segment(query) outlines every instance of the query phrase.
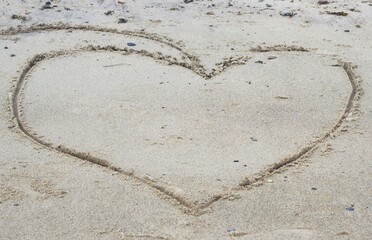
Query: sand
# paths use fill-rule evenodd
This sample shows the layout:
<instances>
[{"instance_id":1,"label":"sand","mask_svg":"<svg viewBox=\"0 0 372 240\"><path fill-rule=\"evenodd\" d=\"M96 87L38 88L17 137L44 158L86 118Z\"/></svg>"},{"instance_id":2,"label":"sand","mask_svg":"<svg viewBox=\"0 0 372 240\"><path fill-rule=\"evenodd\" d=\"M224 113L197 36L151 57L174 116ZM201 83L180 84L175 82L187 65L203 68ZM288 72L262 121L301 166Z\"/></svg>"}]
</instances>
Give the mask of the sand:
<instances>
[{"instance_id":1,"label":"sand","mask_svg":"<svg viewBox=\"0 0 372 240\"><path fill-rule=\"evenodd\" d=\"M372 125L369 93L372 89L369 82L372 66L370 37L372 33L371 23L372 3L368 1L339 1L321 5L313 1L260 1L248 4L243 1L194 1L190 3L171 1L127 1L123 3L112 1L53 1L47 10L41 2L16 3L4 1L2 7L0 41L1 110L0 117L0 239L285 239L368 239L372 237L370 144ZM282 16L283 12L296 13L293 17Z\"/></svg>"}]
</instances>

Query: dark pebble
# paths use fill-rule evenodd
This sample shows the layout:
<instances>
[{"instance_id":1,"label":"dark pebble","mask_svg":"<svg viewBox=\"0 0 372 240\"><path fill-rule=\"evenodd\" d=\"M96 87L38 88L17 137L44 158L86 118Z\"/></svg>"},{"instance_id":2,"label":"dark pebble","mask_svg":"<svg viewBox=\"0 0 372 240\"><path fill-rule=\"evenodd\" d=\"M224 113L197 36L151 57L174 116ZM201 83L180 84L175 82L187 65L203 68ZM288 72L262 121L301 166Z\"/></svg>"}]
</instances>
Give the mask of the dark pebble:
<instances>
[{"instance_id":1,"label":"dark pebble","mask_svg":"<svg viewBox=\"0 0 372 240\"><path fill-rule=\"evenodd\" d=\"M356 210L352 207L349 207L345 209L348 211L352 211Z\"/></svg>"},{"instance_id":2,"label":"dark pebble","mask_svg":"<svg viewBox=\"0 0 372 240\"><path fill-rule=\"evenodd\" d=\"M127 46L136 46L136 44L131 42L129 42L128 41Z\"/></svg>"},{"instance_id":3,"label":"dark pebble","mask_svg":"<svg viewBox=\"0 0 372 240\"><path fill-rule=\"evenodd\" d=\"M327 14L339 16L348 16L348 13L344 12L334 12L326 11Z\"/></svg>"},{"instance_id":4,"label":"dark pebble","mask_svg":"<svg viewBox=\"0 0 372 240\"><path fill-rule=\"evenodd\" d=\"M282 16L288 17L292 17L297 14L291 11L281 11L280 14Z\"/></svg>"},{"instance_id":5,"label":"dark pebble","mask_svg":"<svg viewBox=\"0 0 372 240\"><path fill-rule=\"evenodd\" d=\"M328 4L330 3L326 0L319 0L318 3L319 5L323 5Z\"/></svg>"},{"instance_id":6,"label":"dark pebble","mask_svg":"<svg viewBox=\"0 0 372 240\"><path fill-rule=\"evenodd\" d=\"M45 4L45 5L50 6L51 4L50 0L49 2L48 0Z\"/></svg>"},{"instance_id":7,"label":"dark pebble","mask_svg":"<svg viewBox=\"0 0 372 240\"><path fill-rule=\"evenodd\" d=\"M106 16L114 14L114 11L108 11L104 13Z\"/></svg>"},{"instance_id":8,"label":"dark pebble","mask_svg":"<svg viewBox=\"0 0 372 240\"><path fill-rule=\"evenodd\" d=\"M275 56L270 56L266 59L271 60L278 58Z\"/></svg>"},{"instance_id":9,"label":"dark pebble","mask_svg":"<svg viewBox=\"0 0 372 240\"><path fill-rule=\"evenodd\" d=\"M257 61L254 62L256 63L263 64L263 61L259 60Z\"/></svg>"},{"instance_id":10,"label":"dark pebble","mask_svg":"<svg viewBox=\"0 0 372 240\"><path fill-rule=\"evenodd\" d=\"M350 30L344 30L344 32L350 32Z\"/></svg>"},{"instance_id":11,"label":"dark pebble","mask_svg":"<svg viewBox=\"0 0 372 240\"><path fill-rule=\"evenodd\" d=\"M185 1L183 2L187 4L193 2L193 0L184 0Z\"/></svg>"},{"instance_id":12,"label":"dark pebble","mask_svg":"<svg viewBox=\"0 0 372 240\"><path fill-rule=\"evenodd\" d=\"M313 187L312 186L311 190L317 190L317 188Z\"/></svg>"},{"instance_id":13,"label":"dark pebble","mask_svg":"<svg viewBox=\"0 0 372 240\"><path fill-rule=\"evenodd\" d=\"M235 161L232 161L236 163L240 161L238 160L234 160Z\"/></svg>"},{"instance_id":14,"label":"dark pebble","mask_svg":"<svg viewBox=\"0 0 372 240\"><path fill-rule=\"evenodd\" d=\"M41 8L41 10L50 9L52 9L52 6L48 5L43 5Z\"/></svg>"},{"instance_id":15,"label":"dark pebble","mask_svg":"<svg viewBox=\"0 0 372 240\"><path fill-rule=\"evenodd\" d=\"M17 56L14 54L9 55L12 57L13 57Z\"/></svg>"},{"instance_id":16,"label":"dark pebble","mask_svg":"<svg viewBox=\"0 0 372 240\"><path fill-rule=\"evenodd\" d=\"M120 24L129 22L128 21L128 20L123 18L119 18L118 23Z\"/></svg>"},{"instance_id":17,"label":"dark pebble","mask_svg":"<svg viewBox=\"0 0 372 240\"><path fill-rule=\"evenodd\" d=\"M4 49L8 49L9 48L5 46Z\"/></svg>"},{"instance_id":18,"label":"dark pebble","mask_svg":"<svg viewBox=\"0 0 372 240\"><path fill-rule=\"evenodd\" d=\"M251 140L257 142L257 139L256 139L252 137L250 137Z\"/></svg>"},{"instance_id":19,"label":"dark pebble","mask_svg":"<svg viewBox=\"0 0 372 240\"><path fill-rule=\"evenodd\" d=\"M19 206L19 204L17 203L15 204L12 205L14 206Z\"/></svg>"}]
</instances>

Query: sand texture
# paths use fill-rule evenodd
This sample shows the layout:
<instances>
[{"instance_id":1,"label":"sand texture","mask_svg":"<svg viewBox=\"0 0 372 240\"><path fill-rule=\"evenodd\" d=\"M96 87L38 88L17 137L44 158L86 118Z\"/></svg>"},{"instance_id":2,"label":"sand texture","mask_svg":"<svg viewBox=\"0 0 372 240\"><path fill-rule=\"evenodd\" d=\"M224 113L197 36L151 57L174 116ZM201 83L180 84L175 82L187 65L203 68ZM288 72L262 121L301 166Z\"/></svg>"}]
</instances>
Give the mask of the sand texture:
<instances>
[{"instance_id":1,"label":"sand texture","mask_svg":"<svg viewBox=\"0 0 372 240\"><path fill-rule=\"evenodd\" d=\"M372 74L372 1L258 1L251 3L244 1L55 1L49 2L30 1L26 2L3 1L0 19L0 137L0 239L372 239L372 163L370 159L372 134L372 86L369 79Z\"/></svg>"}]
</instances>

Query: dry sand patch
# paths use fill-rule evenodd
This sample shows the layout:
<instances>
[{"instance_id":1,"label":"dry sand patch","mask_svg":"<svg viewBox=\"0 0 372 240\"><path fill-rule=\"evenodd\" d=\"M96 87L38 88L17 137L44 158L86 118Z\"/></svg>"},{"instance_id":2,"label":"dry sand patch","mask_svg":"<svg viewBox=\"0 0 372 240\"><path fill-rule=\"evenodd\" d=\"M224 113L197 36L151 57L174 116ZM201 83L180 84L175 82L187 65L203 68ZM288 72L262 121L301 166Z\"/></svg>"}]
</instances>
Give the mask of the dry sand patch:
<instances>
[{"instance_id":1,"label":"dry sand patch","mask_svg":"<svg viewBox=\"0 0 372 240\"><path fill-rule=\"evenodd\" d=\"M210 71L205 70L196 57L168 39L143 36L163 48L164 42L176 51L165 51L170 55L145 50L110 46L93 46L89 41L85 41L85 47L71 45L67 50L65 44L57 42L53 31L46 35L57 47L58 52L46 53L42 44L32 50L44 54L35 57L23 71L15 89L12 104L18 127L30 137L45 146L100 165L122 173L159 190L195 212L224 197L243 186L252 185L289 163L298 160L332 136L334 132L342 128L347 117L357 109L355 103L361 90L349 64L340 62L335 58L302 51L286 52L292 48L281 47L249 52L249 56L227 60ZM58 28L43 26L45 30L63 30L63 26ZM95 33L105 31L93 29Z\"/></svg>"}]
</instances>

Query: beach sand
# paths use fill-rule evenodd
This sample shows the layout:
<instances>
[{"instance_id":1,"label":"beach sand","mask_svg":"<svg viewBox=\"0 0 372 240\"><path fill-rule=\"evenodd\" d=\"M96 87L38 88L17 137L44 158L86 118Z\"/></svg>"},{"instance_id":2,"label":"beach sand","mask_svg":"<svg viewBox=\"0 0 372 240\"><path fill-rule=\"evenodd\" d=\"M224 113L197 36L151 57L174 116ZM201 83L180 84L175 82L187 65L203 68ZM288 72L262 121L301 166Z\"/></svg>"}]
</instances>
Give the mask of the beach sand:
<instances>
[{"instance_id":1,"label":"beach sand","mask_svg":"<svg viewBox=\"0 0 372 240\"><path fill-rule=\"evenodd\" d=\"M370 239L372 235L372 190L371 163L372 115L369 78L372 74L372 1L332 1L321 4L316 1L183 1L55 1L50 2L31 1L25 2L2 1L0 20L0 102L0 239Z\"/></svg>"}]
</instances>

